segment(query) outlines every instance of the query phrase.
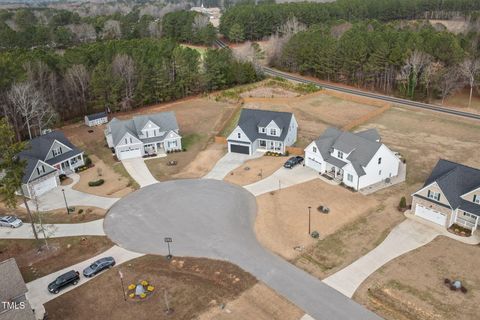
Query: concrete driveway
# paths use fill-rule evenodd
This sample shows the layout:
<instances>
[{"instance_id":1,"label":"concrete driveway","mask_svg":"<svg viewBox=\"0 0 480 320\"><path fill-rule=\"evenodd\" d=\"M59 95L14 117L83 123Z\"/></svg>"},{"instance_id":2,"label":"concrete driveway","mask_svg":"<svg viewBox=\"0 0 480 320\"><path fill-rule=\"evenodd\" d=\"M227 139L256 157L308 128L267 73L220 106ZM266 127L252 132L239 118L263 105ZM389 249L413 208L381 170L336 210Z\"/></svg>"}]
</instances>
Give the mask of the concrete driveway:
<instances>
[{"instance_id":1,"label":"concrete driveway","mask_svg":"<svg viewBox=\"0 0 480 320\"><path fill-rule=\"evenodd\" d=\"M369 277L372 273L391 260L410 251L427 244L440 234L437 230L409 219L407 219L395 227L380 245L350 265L327 278L322 281L348 297L352 297L354 293L361 283Z\"/></svg>"},{"instance_id":2,"label":"concrete driveway","mask_svg":"<svg viewBox=\"0 0 480 320\"><path fill-rule=\"evenodd\" d=\"M165 237L172 237L173 241L171 246L173 255L214 258L229 261L249 272L312 316L317 319L380 319L379 317L307 273L297 268L288 262L264 249L257 241L253 229L256 212L256 199L252 194L241 187L226 182L208 179L199 180L181 180L164 182L148 186L128 195L114 205L106 216L104 226L108 237L127 250L139 252L166 255L167 247L163 241Z\"/></svg>"},{"instance_id":3,"label":"concrete driveway","mask_svg":"<svg viewBox=\"0 0 480 320\"><path fill-rule=\"evenodd\" d=\"M49 211L66 207L64 196L62 190L64 190L66 199L69 207L80 206L91 206L105 209L109 209L120 198L111 198L98 196L74 190L73 191L72 186L79 182L80 177L76 173L69 176L73 179L73 183L67 186L59 186L38 197L37 199L40 211ZM28 203L31 209L34 209L36 205L31 199ZM25 207L23 203L20 207Z\"/></svg>"},{"instance_id":4,"label":"concrete driveway","mask_svg":"<svg viewBox=\"0 0 480 320\"><path fill-rule=\"evenodd\" d=\"M91 222L71 224L48 224L44 225L46 230L47 238L81 236L105 236L105 233L103 229L103 219L99 219ZM20 228L8 228L0 227L0 239L34 239L33 231L30 223L24 223ZM39 231L39 226L37 226L37 231L40 238L43 238L43 233Z\"/></svg>"},{"instance_id":5,"label":"concrete driveway","mask_svg":"<svg viewBox=\"0 0 480 320\"><path fill-rule=\"evenodd\" d=\"M263 153L258 152L253 155L248 155L236 153L228 153L219 160L208 174L203 177L205 179L210 179L223 180L228 173L242 165L245 161L261 157Z\"/></svg>"},{"instance_id":6,"label":"concrete driveway","mask_svg":"<svg viewBox=\"0 0 480 320\"><path fill-rule=\"evenodd\" d=\"M114 257L117 265L121 264L132 259L142 256L142 254L129 251L117 246L113 246L112 248L94 257L58 271L30 282L26 284L28 290L27 297L32 307L35 311L35 315L37 319L42 319L45 312L43 304L95 278L96 277L86 278L82 275L82 271L94 261L102 257L110 256ZM60 275L71 270L79 271L81 275L81 278L79 282L76 286L69 286L65 288L57 294L51 294L47 289L48 284Z\"/></svg>"},{"instance_id":7,"label":"concrete driveway","mask_svg":"<svg viewBox=\"0 0 480 320\"><path fill-rule=\"evenodd\" d=\"M158 182L153 176L146 165L143 158L135 158L133 159L122 160L122 163L127 171L134 180L138 183L141 188Z\"/></svg>"},{"instance_id":8,"label":"concrete driveway","mask_svg":"<svg viewBox=\"0 0 480 320\"><path fill-rule=\"evenodd\" d=\"M252 184L243 187L256 196L272 191L277 190L280 188L286 188L290 186L312 180L319 177L318 172L310 168L302 166L297 166L292 169L280 168L270 176L264 179Z\"/></svg>"}]
</instances>

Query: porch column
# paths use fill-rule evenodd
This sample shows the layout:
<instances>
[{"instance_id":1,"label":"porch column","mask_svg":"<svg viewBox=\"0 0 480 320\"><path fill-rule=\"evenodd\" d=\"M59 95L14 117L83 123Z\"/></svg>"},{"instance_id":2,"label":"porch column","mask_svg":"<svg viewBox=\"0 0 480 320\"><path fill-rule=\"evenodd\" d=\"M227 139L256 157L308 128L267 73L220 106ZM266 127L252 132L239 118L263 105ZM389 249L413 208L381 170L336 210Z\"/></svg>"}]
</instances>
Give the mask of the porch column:
<instances>
[{"instance_id":1,"label":"porch column","mask_svg":"<svg viewBox=\"0 0 480 320\"><path fill-rule=\"evenodd\" d=\"M475 221L473 229L472 228L472 233L477 229L478 225L478 223L479 217L477 216Z\"/></svg>"}]
</instances>

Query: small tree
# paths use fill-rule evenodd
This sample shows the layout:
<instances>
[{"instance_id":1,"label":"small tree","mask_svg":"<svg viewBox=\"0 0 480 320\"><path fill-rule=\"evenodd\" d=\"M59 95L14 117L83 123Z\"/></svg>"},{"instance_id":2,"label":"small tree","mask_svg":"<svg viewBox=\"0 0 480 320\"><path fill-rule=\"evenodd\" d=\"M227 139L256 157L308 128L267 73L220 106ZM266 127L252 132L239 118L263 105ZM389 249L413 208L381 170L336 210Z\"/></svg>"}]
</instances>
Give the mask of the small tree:
<instances>
[{"instance_id":1,"label":"small tree","mask_svg":"<svg viewBox=\"0 0 480 320\"><path fill-rule=\"evenodd\" d=\"M402 196L402 197L399 204L399 209L405 209L407 207L406 200L405 196Z\"/></svg>"},{"instance_id":2,"label":"small tree","mask_svg":"<svg viewBox=\"0 0 480 320\"><path fill-rule=\"evenodd\" d=\"M235 42L242 42L245 38L244 30L242 26L241 25L236 23L230 28L229 35L228 35L230 39L231 40Z\"/></svg>"}]
</instances>

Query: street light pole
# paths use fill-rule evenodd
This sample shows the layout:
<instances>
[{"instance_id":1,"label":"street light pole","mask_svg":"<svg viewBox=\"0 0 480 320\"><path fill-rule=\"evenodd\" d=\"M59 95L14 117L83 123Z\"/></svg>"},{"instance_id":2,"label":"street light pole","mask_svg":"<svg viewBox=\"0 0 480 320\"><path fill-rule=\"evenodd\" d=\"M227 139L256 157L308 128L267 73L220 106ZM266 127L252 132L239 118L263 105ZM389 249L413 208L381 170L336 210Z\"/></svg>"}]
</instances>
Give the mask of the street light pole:
<instances>
[{"instance_id":1,"label":"street light pole","mask_svg":"<svg viewBox=\"0 0 480 320\"><path fill-rule=\"evenodd\" d=\"M164 240L165 243L167 243L168 250L168 254L167 258L169 261L172 257L170 249L170 243L173 242L172 238L170 237L165 237Z\"/></svg>"},{"instance_id":2,"label":"street light pole","mask_svg":"<svg viewBox=\"0 0 480 320\"><path fill-rule=\"evenodd\" d=\"M308 206L308 233L310 236L311 232L311 206Z\"/></svg>"},{"instance_id":3,"label":"street light pole","mask_svg":"<svg viewBox=\"0 0 480 320\"><path fill-rule=\"evenodd\" d=\"M67 202L64 189L62 187L62 191L63 195L66 208L67 212L68 215L70 212Z\"/></svg>"}]
</instances>

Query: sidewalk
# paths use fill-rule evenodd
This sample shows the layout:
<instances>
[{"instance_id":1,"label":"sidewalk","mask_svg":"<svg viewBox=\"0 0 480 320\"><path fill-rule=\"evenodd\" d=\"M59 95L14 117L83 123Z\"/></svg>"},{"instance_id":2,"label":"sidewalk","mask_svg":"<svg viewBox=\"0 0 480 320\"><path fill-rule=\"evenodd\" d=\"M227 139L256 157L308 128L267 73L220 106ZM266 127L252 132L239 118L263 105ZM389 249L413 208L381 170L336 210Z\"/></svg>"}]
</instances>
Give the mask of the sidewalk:
<instances>
[{"instance_id":1,"label":"sidewalk","mask_svg":"<svg viewBox=\"0 0 480 320\"><path fill-rule=\"evenodd\" d=\"M47 238L67 237L76 236L105 236L105 233L103 229L103 219L99 219L90 222L70 224L45 224L44 226L48 233ZM20 228L0 228L0 239L34 239L32 228L30 223L24 223ZM43 232L38 232L39 238L43 238Z\"/></svg>"}]
</instances>

